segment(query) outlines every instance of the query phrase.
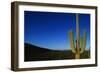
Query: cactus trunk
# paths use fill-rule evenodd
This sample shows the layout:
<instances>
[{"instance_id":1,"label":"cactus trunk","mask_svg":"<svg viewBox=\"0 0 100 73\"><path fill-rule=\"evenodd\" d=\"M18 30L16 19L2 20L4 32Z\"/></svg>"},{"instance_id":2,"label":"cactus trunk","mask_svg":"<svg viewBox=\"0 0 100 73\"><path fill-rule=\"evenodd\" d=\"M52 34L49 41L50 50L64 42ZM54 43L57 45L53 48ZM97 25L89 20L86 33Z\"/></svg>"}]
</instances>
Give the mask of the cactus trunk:
<instances>
[{"instance_id":1,"label":"cactus trunk","mask_svg":"<svg viewBox=\"0 0 100 73\"><path fill-rule=\"evenodd\" d=\"M78 53L75 54L75 59L80 59L80 54Z\"/></svg>"},{"instance_id":2,"label":"cactus trunk","mask_svg":"<svg viewBox=\"0 0 100 73\"><path fill-rule=\"evenodd\" d=\"M80 32L79 25L79 14L76 14L76 58L79 59L80 57L80 33L79 30Z\"/></svg>"}]
</instances>

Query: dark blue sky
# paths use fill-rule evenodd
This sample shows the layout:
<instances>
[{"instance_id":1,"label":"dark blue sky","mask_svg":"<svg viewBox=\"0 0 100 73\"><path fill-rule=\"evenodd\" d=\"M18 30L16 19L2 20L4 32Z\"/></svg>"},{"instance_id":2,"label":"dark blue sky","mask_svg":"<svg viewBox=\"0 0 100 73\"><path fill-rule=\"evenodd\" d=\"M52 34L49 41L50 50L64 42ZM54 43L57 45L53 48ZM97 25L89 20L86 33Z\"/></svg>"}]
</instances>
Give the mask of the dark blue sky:
<instances>
[{"instance_id":1,"label":"dark blue sky","mask_svg":"<svg viewBox=\"0 0 100 73\"><path fill-rule=\"evenodd\" d=\"M74 32L74 38L76 41L76 20L75 13L60 13L56 12L58 13L54 12L39 12L29 11L25 11L24 14L24 30L25 28L24 33L24 41L25 43L29 43L37 46L51 49L58 50L65 50L70 49L70 47L68 35L68 32L71 28ZM85 30L87 31L87 41L86 48L89 48L90 46L90 14L80 14L79 19L80 17L80 36L83 36L84 29Z\"/></svg>"}]
</instances>

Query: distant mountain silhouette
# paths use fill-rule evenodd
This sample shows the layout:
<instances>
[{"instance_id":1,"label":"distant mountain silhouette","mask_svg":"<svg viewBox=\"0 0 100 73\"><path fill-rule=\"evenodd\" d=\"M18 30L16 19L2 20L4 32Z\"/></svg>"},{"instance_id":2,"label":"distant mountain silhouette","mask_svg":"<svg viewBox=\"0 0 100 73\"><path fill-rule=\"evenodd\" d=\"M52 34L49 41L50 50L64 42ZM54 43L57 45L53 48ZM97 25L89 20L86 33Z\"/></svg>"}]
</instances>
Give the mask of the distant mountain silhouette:
<instances>
[{"instance_id":1,"label":"distant mountain silhouette","mask_svg":"<svg viewBox=\"0 0 100 73\"><path fill-rule=\"evenodd\" d=\"M37 56L43 53L49 52L51 50L39 47L26 43L25 44L25 51L24 49L25 55L25 61L29 60L33 60L33 59L36 60L37 58ZM36 58L36 59L35 59L35 58Z\"/></svg>"},{"instance_id":2,"label":"distant mountain silhouette","mask_svg":"<svg viewBox=\"0 0 100 73\"><path fill-rule=\"evenodd\" d=\"M44 48L43 48L36 46L26 43L25 42L25 46L26 50L30 52L31 50L33 52L34 50L34 53L38 53L36 52L40 53L39 52L43 53L51 50Z\"/></svg>"},{"instance_id":3,"label":"distant mountain silhouette","mask_svg":"<svg viewBox=\"0 0 100 73\"><path fill-rule=\"evenodd\" d=\"M26 43L25 42L24 47L25 45L24 50L25 48L24 53L25 53L24 56L24 61L38 61L51 60L57 60L70 59L74 59L74 55L71 50L62 51L58 50L52 50L45 48L40 47ZM89 51L85 51L82 56L82 58L89 58L90 56L90 52Z\"/></svg>"}]
</instances>

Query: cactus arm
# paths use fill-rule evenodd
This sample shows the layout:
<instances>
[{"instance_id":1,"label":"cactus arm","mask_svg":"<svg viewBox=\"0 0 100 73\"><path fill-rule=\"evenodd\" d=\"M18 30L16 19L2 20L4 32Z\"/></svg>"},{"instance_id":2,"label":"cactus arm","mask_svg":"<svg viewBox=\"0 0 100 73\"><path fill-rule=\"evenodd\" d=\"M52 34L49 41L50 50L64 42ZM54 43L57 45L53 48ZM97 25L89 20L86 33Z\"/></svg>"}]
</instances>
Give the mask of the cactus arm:
<instances>
[{"instance_id":1,"label":"cactus arm","mask_svg":"<svg viewBox=\"0 0 100 73\"><path fill-rule=\"evenodd\" d=\"M76 53L75 48L74 42L74 38L72 30L71 30L68 32L70 44L70 47L73 53Z\"/></svg>"},{"instance_id":2,"label":"cactus arm","mask_svg":"<svg viewBox=\"0 0 100 73\"><path fill-rule=\"evenodd\" d=\"M81 38L81 49L80 53L83 53L86 47L86 40L87 34L85 30L82 40Z\"/></svg>"},{"instance_id":3,"label":"cactus arm","mask_svg":"<svg viewBox=\"0 0 100 73\"><path fill-rule=\"evenodd\" d=\"M82 46L83 42L83 37L81 37L80 40L80 48Z\"/></svg>"}]
</instances>

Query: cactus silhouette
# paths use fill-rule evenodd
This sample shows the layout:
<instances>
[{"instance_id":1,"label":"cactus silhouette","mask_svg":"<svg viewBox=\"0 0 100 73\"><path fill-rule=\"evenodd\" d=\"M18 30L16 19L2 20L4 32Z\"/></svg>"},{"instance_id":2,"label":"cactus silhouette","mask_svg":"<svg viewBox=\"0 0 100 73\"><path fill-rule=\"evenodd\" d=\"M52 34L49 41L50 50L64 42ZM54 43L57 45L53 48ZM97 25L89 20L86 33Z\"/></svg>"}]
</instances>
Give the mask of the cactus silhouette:
<instances>
[{"instance_id":1,"label":"cactus silhouette","mask_svg":"<svg viewBox=\"0 0 100 73\"><path fill-rule=\"evenodd\" d=\"M76 14L76 43L75 41L76 45L74 43L75 39L74 41L74 35L72 29L68 32L70 44L70 47L72 51L75 55L75 59L80 59L80 55L85 51L86 44L86 40L87 34L85 30L83 35L84 36L80 38L80 34L79 21L79 14Z\"/></svg>"}]
</instances>

